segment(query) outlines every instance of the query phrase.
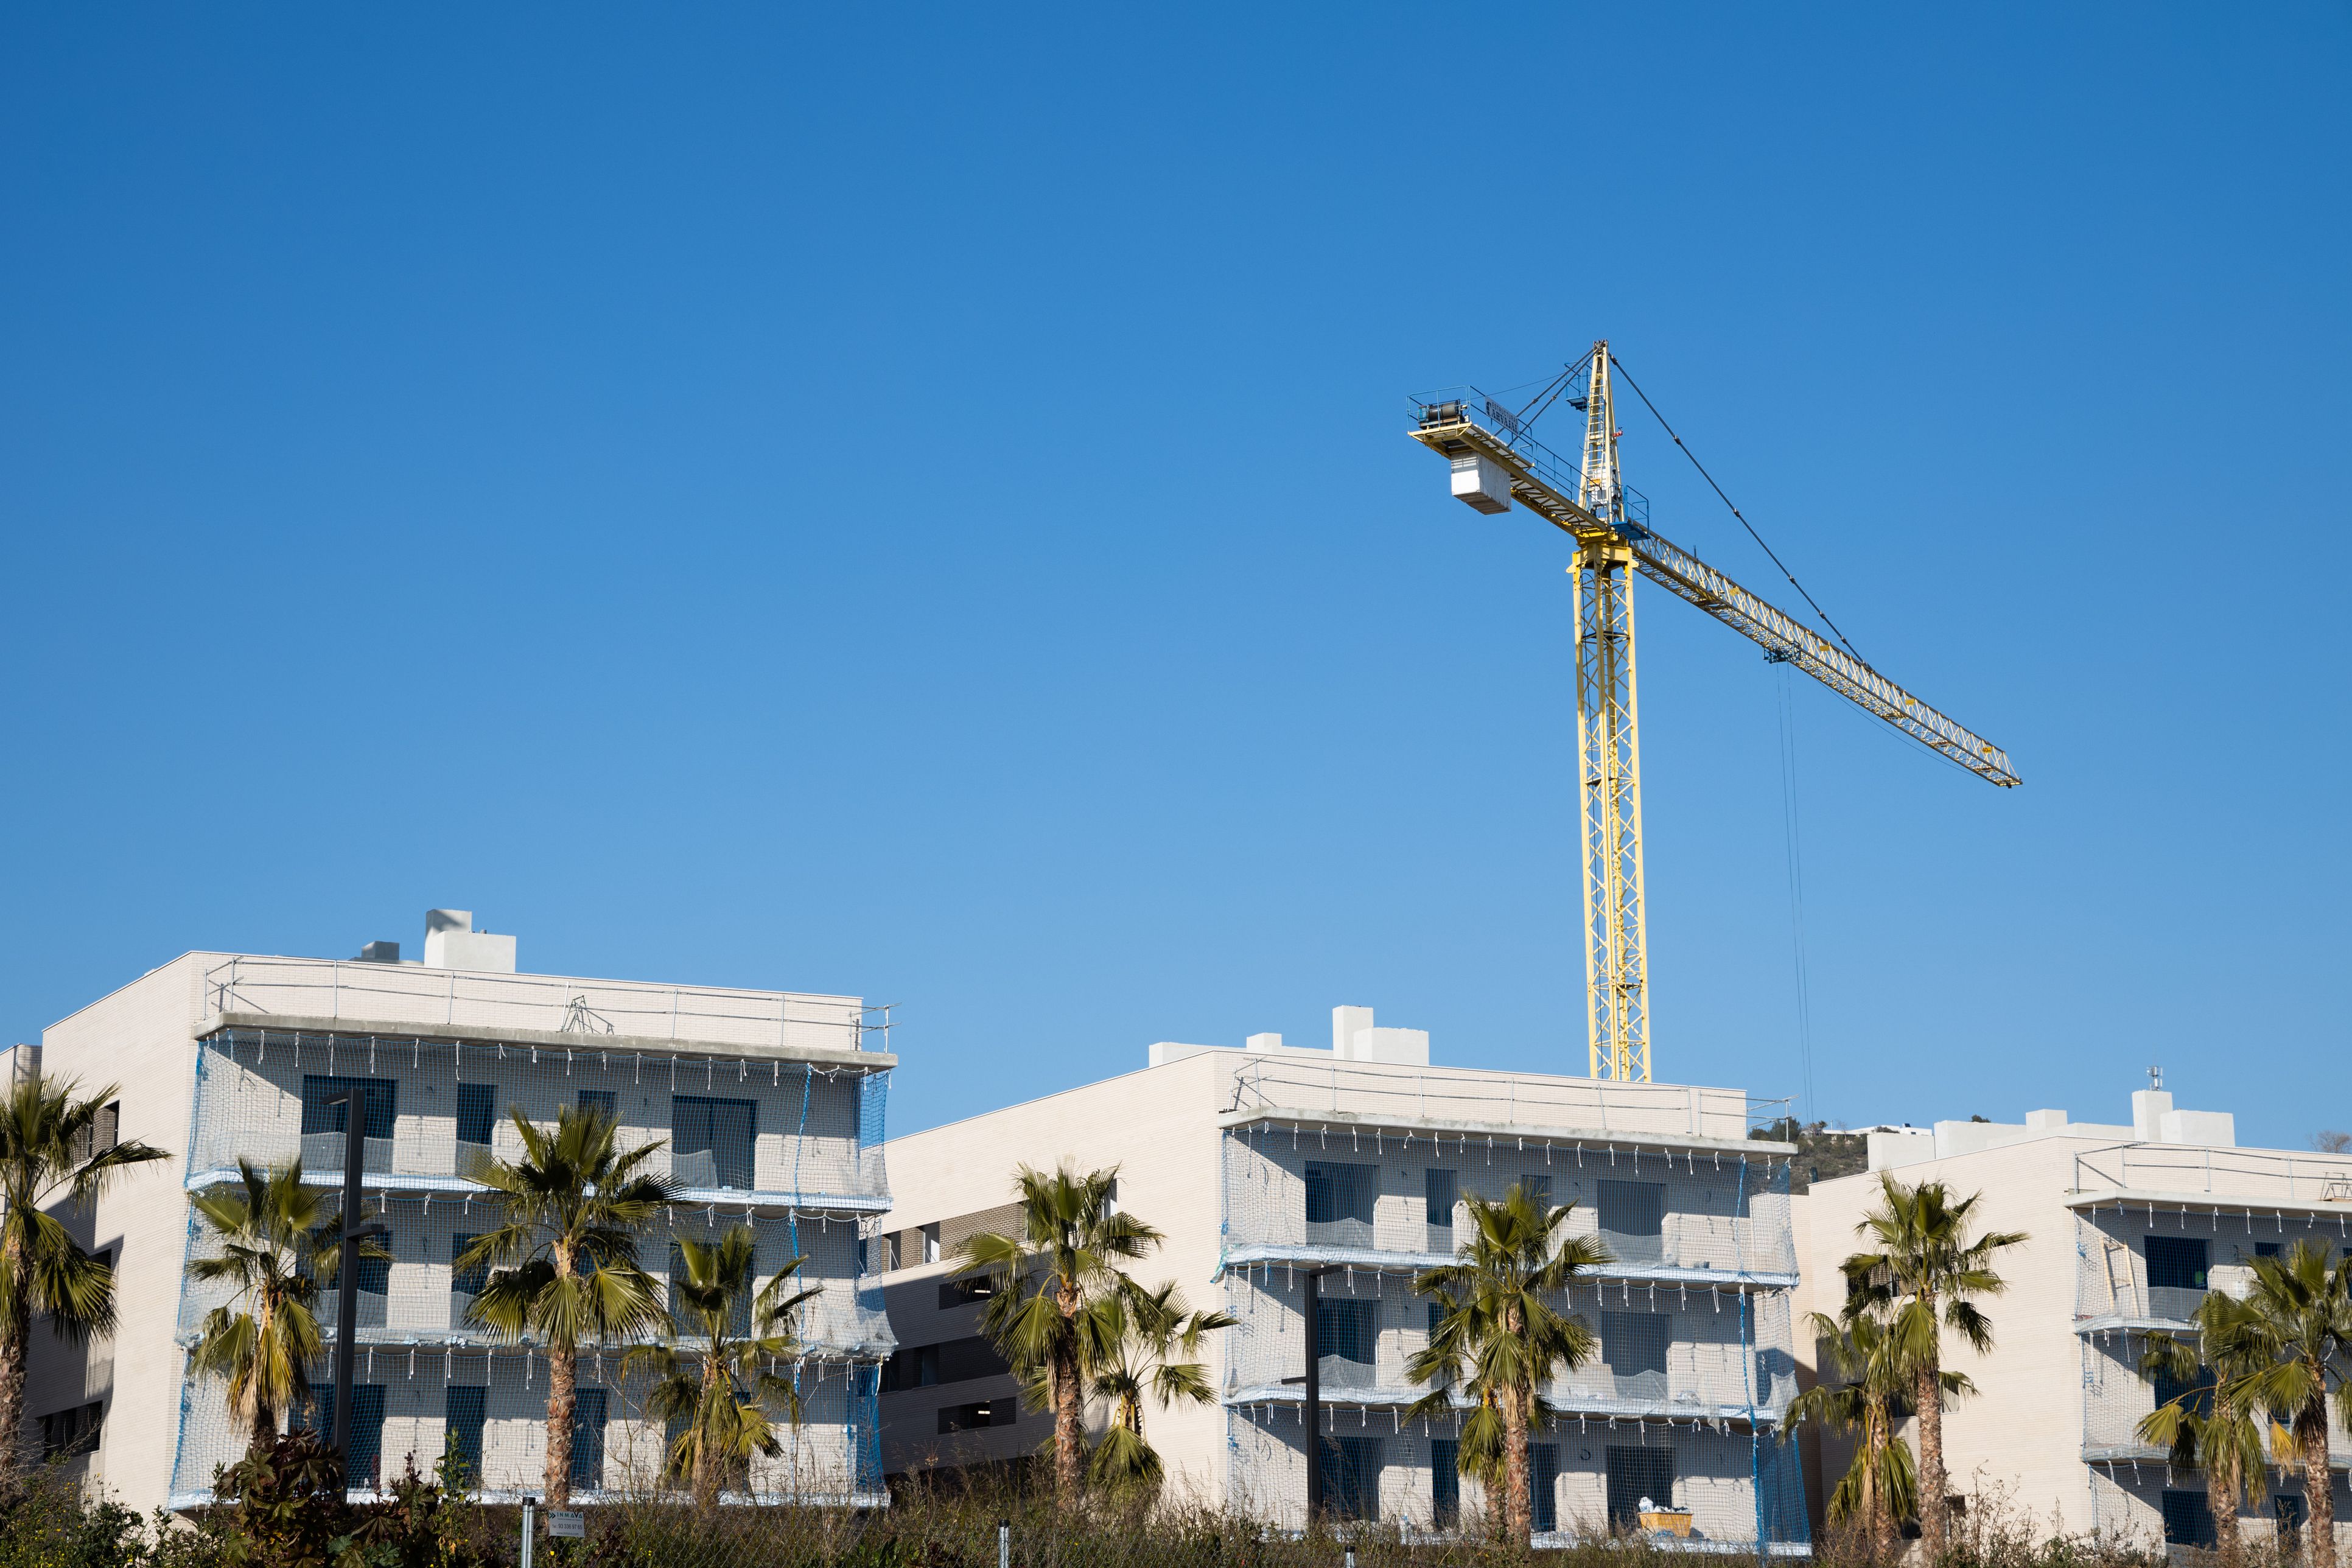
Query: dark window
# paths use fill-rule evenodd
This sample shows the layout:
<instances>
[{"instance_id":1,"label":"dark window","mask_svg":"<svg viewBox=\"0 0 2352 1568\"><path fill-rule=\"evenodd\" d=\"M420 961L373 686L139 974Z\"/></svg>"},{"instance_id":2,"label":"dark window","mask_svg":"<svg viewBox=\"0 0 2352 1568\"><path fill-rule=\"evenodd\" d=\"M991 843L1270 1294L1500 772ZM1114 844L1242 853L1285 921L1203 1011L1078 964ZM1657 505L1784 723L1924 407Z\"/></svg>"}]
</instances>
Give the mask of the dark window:
<instances>
[{"instance_id":1,"label":"dark window","mask_svg":"<svg viewBox=\"0 0 2352 1568\"><path fill-rule=\"evenodd\" d=\"M1458 1524L1460 1508L1459 1447L1455 1439L1433 1439L1431 1445L1433 1524L1437 1529L1451 1529Z\"/></svg>"},{"instance_id":2,"label":"dark window","mask_svg":"<svg viewBox=\"0 0 2352 1568\"><path fill-rule=\"evenodd\" d=\"M2260 1258L2275 1258L2282 1255L2282 1244L2275 1241L2259 1242L2255 1244L2255 1257Z\"/></svg>"},{"instance_id":3,"label":"dark window","mask_svg":"<svg viewBox=\"0 0 2352 1568\"><path fill-rule=\"evenodd\" d=\"M1307 1238L1309 1243L1348 1247L1370 1247L1372 1242L1373 1203L1377 1188L1377 1168L1366 1165L1308 1162L1305 1170Z\"/></svg>"},{"instance_id":4,"label":"dark window","mask_svg":"<svg viewBox=\"0 0 2352 1568\"><path fill-rule=\"evenodd\" d=\"M1430 1168L1425 1173L1425 1222L1433 1230L1452 1230L1458 1193L1457 1173L1449 1169Z\"/></svg>"},{"instance_id":5,"label":"dark window","mask_svg":"<svg viewBox=\"0 0 2352 1568\"><path fill-rule=\"evenodd\" d=\"M2210 1246L2206 1238L2151 1235L2147 1237L2146 1250L2150 1287L2202 1291L2207 1289Z\"/></svg>"},{"instance_id":6,"label":"dark window","mask_svg":"<svg viewBox=\"0 0 2352 1568\"><path fill-rule=\"evenodd\" d=\"M470 1267L460 1268L456 1262L465 1252L481 1238L478 1234L458 1233L451 1237L452 1285L453 1295L473 1296L479 1293L487 1282L490 1267L486 1263L478 1263Z\"/></svg>"},{"instance_id":7,"label":"dark window","mask_svg":"<svg viewBox=\"0 0 2352 1568\"><path fill-rule=\"evenodd\" d=\"M2292 1539L2305 1522L2305 1499L2296 1493L2274 1492L2273 1498L2274 1516L2280 1534L2287 1539L2280 1542L2283 1546L2292 1544Z\"/></svg>"},{"instance_id":8,"label":"dark window","mask_svg":"<svg viewBox=\"0 0 2352 1568\"><path fill-rule=\"evenodd\" d=\"M942 1384L953 1384L1010 1373L1009 1362L986 1340L977 1336L967 1336L938 1345L938 1381Z\"/></svg>"},{"instance_id":9,"label":"dark window","mask_svg":"<svg viewBox=\"0 0 2352 1568\"><path fill-rule=\"evenodd\" d=\"M116 1147L120 1141L120 1104L119 1100L110 1102L99 1110L89 1124L74 1136L69 1152L73 1162L79 1163Z\"/></svg>"},{"instance_id":10,"label":"dark window","mask_svg":"<svg viewBox=\"0 0 2352 1568\"><path fill-rule=\"evenodd\" d=\"M1427 1331L1433 1341L1438 1333L1448 1310L1446 1303L1439 1300L1432 1300L1426 1303L1427 1314Z\"/></svg>"},{"instance_id":11,"label":"dark window","mask_svg":"<svg viewBox=\"0 0 2352 1568\"><path fill-rule=\"evenodd\" d=\"M893 1352L882 1366L879 1392L887 1393L936 1385L940 1381L939 1373L939 1345L901 1347Z\"/></svg>"},{"instance_id":12,"label":"dark window","mask_svg":"<svg viewBox=\"0 0 2352 1568\"><path fill-rule=\"evenodd\" d=\"M1321 1454L1323 1498L1327 1511L1336 1519L1370 1520L1378 1518L1378 1484L1381 1458L1380 1440L1370 1436L1349 1436L1324 1439Z\"/></svg>"},{"instance_id":13,"label":"dark window","mask_svg":"<svg viewBox=\"0 0 2352 1568\"><path fill-rule=\"evenodd\" d=\"M2167 1489L2162 1495L2163 1534L2167 1543L2209 1548L2215 1544L2216 1532L2206 1493L2201 1489Z\"/></svg>"},{"instance_id":14,"label":"dark window","mask_svg":"<svg viewBox=\"0 0 2352 1568\"><path fill-rule=\"evenodd\" d=\"M2153 1374L2154 1406L2160 1407L2188 1394L2187 1408L2201 1417L2210 1414L2214 1379L2210 1368L2200 1365L2187 1380L2179 1380L2159 1372Z\"/></svg>"},{"instance_id":15,"label":"dark window","mask_svg":"<svg viewBox=\"0 0 2352 1568\"><path fill-rule=\"evenodd\" d=\"M462 1477L476 1480L480 1474L486 1411L487 1388L478 1386L448 1385L445 1394L445 1453L455 1461Z\"/></svg>"},{"instance_id":16,"label":"dark window","mask_svg":"<svg viewBox=\"0 0 2352 1568\"><path fill-rule=\"evenodd\" d=\"M985 1276L943 1279L939 1283L938 1304L942 1310L962 1306L991 1298L996 1292L992 1280Z\"/></svg>"},{"instance_id":17,"label":"dark window","mask_svg":"<svg viewBox=\"0 0 2352 1568\"><path fill-rule=\"evenodd\" d=\"M94 1452L102 1439L103 1402L93 1402L39 1417L44 1462Z\"/></svg>"},{"instance_id":18,"label":"dark window","mask_svg":"<svg viewBox=\"0 0 2352 1568\"><path fill-rule=\"evenodd\" d=\"M594 1110L607 1121L616 1121L616 1098L614 1090L583 1089L578 1092L577 1102L581 1110Z\"/></svg>"},{"instance_id":19,"label":"dark window","mask_svg":"<svg viewBox=\"0 0 2352 1568\"><path fill-rule=\"evenodd\" d=\"M1601 1313L1601 1349L1606 1366L1620 1378L1643 1374L1656 1374L1661 1380L1666 1372L1670 1319L1662 1313L1610 1310ZM1657 1397L1664 1397L1663 1381Z\"/></svg>"},{"instance_id":20,"label":"dark window","mask_svg":"<svg viewBox=\"0 0 2352 1568\"><path fill-rule=\"evenodd\" d=\"M362 1093L364 1110L363 1135L371 1139L393 1138L396 1110L396 1084L394 1080L368 1079L306 1074L302 1082L303 1135L343 1132L349 1107L328 1102L332 1099L357 1090Z\"/></svg>"},{"instance_id":21,"label":"dark window","mask_svg":"<svg viewBox=\"0 0 2352 1568\"><path fill-rule=\"evenodd\" d=\"M1657 1509L1672 1509L1675 1477L1674 1452L1669 1448L1610 1446L1606 1451L1606 1493L1609 1521L1612 1528L1637 1529L1642 1500L1648 1498Z\"/></svg>"},{"instance_id":22,"label":"dark window","mask_svg":"<svg viewBox=\"0 0 2352 1568\"><path fill-rule=\"evenodd\" d=\"M673 1097L672 1136L674 1178L680 1186L750 1190L753 1187L753 1154L756 1138L757 1102L679 1095Z\"/></svg>"},{"instance_id":23,"label":"dark window","mask_svg":"<svg viewBox=\"0 0 2352 1568\"><path fill-rule=\"evenodd\" d=\"M354 1386L348 1480L355 1488L373 1488L378 1479L385 1410L385 1386L375 1384L362 1384ZM322 1381L316 1390L315 1430L331 1442L335 1427L335 1392L332 1381Z\"/></svg>"},{"instance_id":24,"label":"dark window","mask_svg":"<svg viewBox=\"0 0 2352 1568\"><path fill-rule=\"evenodd\" d=\"M968 1430L1009 1426L1015 1424L1017 1401L1014 1397L1008 1396L982 1403L941 1407L938 1416L938 1432L944 1435Z\"/></svg>"},{"instance_id":25,"label":"dark window","mask_svg":"<svg viewBox=\"0 0 2352 1568\"><path fill-rule=\"evenodd\" d=\"M1375 1300L1323 1299L1318 1303L1318 1374L1323 1385L1337 1387L1369 1387L1374 1381L1376 1334Z\"/></svg>"},{"instance_id":26,"label":"dark window","mask_svg":"<svg viewBox=\"0 0 2352 1568\"><path fill-rule=\"evenodd\" d=\"M1523 1174L1519 1184L1530 1204L1540 1213L1548 1210L1551 1204L1552 1185L1550 1173L1528 1173Z\"/></svg>"},{"instance_id":27,"label":"dark window","mask_svg":"<svg viewBox=\"0 0 2352 1568\"><path fill-rule=\"evenodd\" d=\"M577 1389L569 1479L573 1486L590 1489L600 1489L604 1468L608 1398L608 1391L600 1387Z\"/></svg>"},{"instance_id":28,"label":"dark window","mask_svg":"<svg viewBox=\"0 0 2352 1568\"><path fill-rule=\"evenodd\" d=\"M1559 1471L1559 1447L1553 1444L1530 1444L1529 1448L1529 1483L1532 1529L1538 1531L1550 1532L1558 1529L1557 1502L1557 1483Z\"/></svg>"},{"instance_id":29,"label":"dark window","mask_svg":"<svg viewBox=\"0 0 2352 1568\"><path fill-rule=\"evenodd\" d=\"M461 1142L488 1145L493 1142L493 1130L497 1117L497 1086L484 1083L462 1083L457 1086L457 1139Z\"/></svg>"}]
</instances>

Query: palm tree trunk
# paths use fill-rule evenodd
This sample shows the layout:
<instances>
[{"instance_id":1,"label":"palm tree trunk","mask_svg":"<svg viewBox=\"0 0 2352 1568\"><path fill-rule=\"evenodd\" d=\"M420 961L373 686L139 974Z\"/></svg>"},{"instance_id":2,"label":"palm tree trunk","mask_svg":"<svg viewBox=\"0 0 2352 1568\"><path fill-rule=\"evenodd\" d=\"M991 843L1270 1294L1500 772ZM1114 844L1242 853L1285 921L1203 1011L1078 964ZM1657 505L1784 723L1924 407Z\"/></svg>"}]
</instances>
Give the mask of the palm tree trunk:
<instances>
[{"instance_id":1,"label":"palm tree trunk","mask_svg":"<svg viewBox=\"0 0 2352 1568\"><path fill-rule=\"evenodd\" d=\"M1525 1390L1508 1389L1502 1403L1505 1434L1506 1493L1505 1509L1508 1534L1514 1543L1524 1548L1531 1542L1532 1522L1528 1422Z\"/></svg>"},{"instance_id":2,"label":"palm tree trunk","mask_svg":"<svg viewBox=\"0 0 2352 1568\"><path fill-rule=\"evenodd\" d=\"M692 1479L692 1489L698 1506L706 1509L716 1508L719 1489L718 1458L712 1449L709 1417L713 1409L719 1368L715 1352L705 1363L702 1404L696 1415L703 1428L697 1436Z\"/></svg>"},{"instance_id":3,"label":"palm tree trunk","mask_svg":"<svg viewBox=\"0 0 2352 1568\"><path fill-rule=\"evenodd\" d=\"M2209 1505L2215 1524L2221 1568L2240 1568L2242 1555L2238 1517L2239 1484L2235 1457L2213 1467L2209 1473ZM2230 1430L2231 1414L2227 1400L2216 1402L2213 1419L2221 1424L2223 1431Z\"/></svg>"},{"instance_id":4,"label":"palm tree trunk","mask_svg":"<svg viewBox=\"0 0 2352 1568\"><path fill-rule=\"evenodd\" d=\"M2336 1568L2326 1401L2324 1393L2304 1407L2297 1416L2296 1432L2302 1450L2307 1519L2303 1552L2305 1568Z\"/></svg>"},{"instance_id":5,"label":"palm tree trunk","mask_svg":"<svg viewBox=\"0 0 2352 1568\"><path fill-rule=\"evenodd\" d=\"M1919 1510L1923 1550L1930 1563L1939 1556L1944 1549L1947 1515L1946 1479L1941 1418L1939 1357L1931 1342L1926 1364L1917 1373L1915 1395L1918 1426Z\"/></svg>"},{"instance_id":6,"label":"palm tree trunk","mask_svg":"<svg viewBox=\"0 0 2352 1568\"><path fill-rule=\"evenodd\" d=\"M0 1481L14 1476L20 1461L30 1327L29 1279L22 1230L14 1215L6 1223L5 1244L0 1244L0 1254L12 1287L5 1323L0 1323Z\"/></svg>"},{"instance_id":7,"label":"palm tree trunk","mask_svg":"<svg viewBox=\"0 0 2352 1568\"><path fill-rule=\"evenodd\" d=\"M1889 1436L1889 1415L1882 1405L1872 1411L1867 1428L1867 1466L1864 1474L1864 1527L1874 1561L1891 1555L1895 1535L1890 1501L1883 1487L1885 1450Z\"/></svg>"},{"instance_id":8,"label":"palm tree trunk","mask_svg":"<svg viewBox=\"0 0 2352 1568\"><path fill-rule=\"evenodd\" d=\"M545 1486L548 1508L564 1508L570 1501L572 1435L576 1411L576 1351L569 1346L551 1344L549 1349L550 1393L548 1401Z\"/></svg>"},{"instance_id":9,"label":"palm tree trunk","mask_svg":"<svg viewBox=\"0 0 2352 1568\"><path fill-rule=\"evenodd\" d=\"M1057 1501L1065 1508L1076 1506L1080 1495L1084 1447L1079 1372L1075 1347L1066 1342L1055 1345L1053 1362L1053 1393L1055 1404L1055 1462Z\"/></svg>"}]
</instances>

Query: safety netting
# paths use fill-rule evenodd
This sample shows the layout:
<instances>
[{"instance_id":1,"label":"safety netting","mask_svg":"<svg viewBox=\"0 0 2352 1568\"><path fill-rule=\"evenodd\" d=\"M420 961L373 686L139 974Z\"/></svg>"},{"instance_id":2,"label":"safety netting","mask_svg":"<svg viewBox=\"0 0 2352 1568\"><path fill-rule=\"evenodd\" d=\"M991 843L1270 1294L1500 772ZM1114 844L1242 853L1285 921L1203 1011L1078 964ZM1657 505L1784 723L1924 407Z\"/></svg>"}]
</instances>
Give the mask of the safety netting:
<instances>
[{"instance_id":1,"label":"safety netting","mask_svg":"<svg viewBox=\"0 0 2352 1568\"><path fill-rule=\"evenodd\" d=\"M592 1103L617 1121L623 1143L662 1145L643 1169L676 1187L682 1201L761 1203L873 1214L888 1207L883 1142L888 1071L771 1057L740 1057L236 1029L221 1031L202 1041L188 1167L192 1184L229 1178L240 1155L259 1164L300 1158L314 1180L341 1180L345 1106L327 1102L355 1089L363 1095L366 1183L372 1187L430 1189L462 1181L481 1158L514 1159L523 1152L511 1113L547 1126L562 1108Z\"/></svg>"},{"instance_id":2,"label":"safety netting","mask_svg":"<svg viewBox=\"0 0 2352 1568\"><path fill-rule=\"evenodd\" d=\"M371 1346L357 1354L352 1401L351 1486L358 1493L377 1492L412 1460L419 1474L430 1474L453 1454L467 1489L487 1500L514 1500L545 1491L550 1365L539 1351ZM771 1411L782 1453L754 1458L747 1475L736 1476L725 1500L882 1506L877 1367L873 1363L809 1359L778 1367L797 1386L801 1410L797 1422L781 1402ZM675 1487L664 1475L675 1426L647 1413L648 1379L612 1351L581 1355L569 1479L581 1501L652 1496ZM205 1380L183 1386L172 1501L176 1508L209 1502L216 1470L242 1457L249 1433L230 1416L220 1383ZM333 1430L332 1363L324 1360L307 1369L316 1397L281 1425Z\"/></svg>"},{"instance_id":3,"label":"safety netting","mask_svg":"<svg viewBox=\"0 0 2352 1568\"><path fill-rule=\"evenodd\" d=\"M2271 1194L2253 1190L2250 1180L2192 1198L2114 1197L2075 1210L2075 1327L2082 1346L2082 1458L2088 1468L2094 1524L2102 1531L2138 1540L2210 1546L2213 1531L2204 1475L2138 1433L2139 1426L2158 1406L2185 1394L2193 1404L2210 1374L2200 1371L2183 1380L2142 1367L2153 1335L2163 1334L2194 1346L2198 1307L2210 1289L2242 1296L2250 1286L2255 1259L2283 1255L2303 1240L2342 1250L2352 1221L2342 1212L2297 1212L2275 1201L2287 1196L2286 1155L2269 1153L2283 1173ZM2270 1433L2272 1501L2251 1510L2242 1526L2256 1532L2298 1517L2303 1505L2299 1457L2283 1428ZM2343 1475L2352 1465L2352 1434L2331 1423L2330 1449L2339 1497L2345 1496ZM2344 1175L2342 1163L2298 1156L2304 1165L2321 1167L2305 1201ZM2252 1167L2267 1151L2215 1151L2240 1167ZM2193 1171L2166 1173L2179 1186L2196 1187L2203 1178L2201 1163ZM2199 1152L2158 1151L2177 1163L2196 1159Z\"/></svg>"},{"instance_id":4,"label":"safety netting","mask_svg":"<svg viewBox=\"0 0 2352 1568\"><path fill-rule=\"evenodd\" d=\"M1797 1389L1790 1298L1797 1279L1785 1153L1774 1150L1318 1123L1270 1118L1231 1129L1223 1153L1224 1305L1237 1327L1222 1335L1231 1501L1276 1521L1303 1521L1307 1474L1302 1387L1307 1268L1319 1269L1317 1375L1328 1425L1323 1489L1328 1505L1438 1530L1477 1496L1475 1482L1454 1479L1458 1415L1416 1423L1403 1412L1427 1391L1412 1384L1406 1363L1427 1344L1439 1305L1412 1289L1414 1275L1452 1257L1469 1234L1462 1200L1520 1187L1541 1201L1572 1205L1562 1234L1595 1241L1610 1258L1561 1293L1557 1305L1591 1331L1594 1352L1544 1390L1559 1418L1539 1442L1548 1531L1561 1538L1624 1523L1631 1498L1690 1511L1692 1549L1803 1551L1809 1539L1801 1471L1780 1422ZM1627 1494L1638 1474L1656 1483Z\"/></svg>"},{"instance_id":5,"label":"safety netting","mask_svg":"<svg viewBox=\"0 0 2352 1568\"><path fill-rule=\"evenodd\" d=\"M1642 1512L1688 1513L1688 1532L1667 1541L1696 1551L1755 1552L1759 1540L1772 1554L1801 1553L1809 1542L1799 1456L1774 1435L1594 1416L1566 1416L1531 1436L1531 1505L1539 1545L1641 1529ZM1345 1407L1326 1413L1320 1464L1324 1509L1331 1517L1381 1521L1416 1533L1444 1535L1470 1527L1501 1504L1475 1478L1460 1473L1458 1424L1450 1418L1409 1421L1399 1412ZM1303 1528L1307 1507L1307 1447L1300 1406L1227 1408L1228 1499L1234 1507L1284 1529Z\"/></svg>"},{"instance_id":6,"label":"safety netting","mask_svg":"<svg viewBox=\"0 0 2352 1568\"><path fill-rule=\"evenodd\" d=\"M623 1145L660 1144L642 1169L664 1181L672 1197L636 1239L639 1263L667 1286L680 1237L710 1243L736 1226L753 1231L756 1282L802 1258L793 1287L818 1291L793 1318L793 1352L777 1364L803 1388L803 1413L782 1458L755 1463L747 1484L760 1497L879 1498L878 1367L893 1347L877 1283L865 1270L869 1238L889 1202L883 1155L888 1072L774 1056L711 1056L233 1028L201 1041L187 1177L191 1189L218 1189L236 1180L235 1163L302 1160L305 1184L330 1189L322 1214L338 1215L351 1104L338 1097L358 1096L365 1213L387 1226L389 1258L362 1260L355 1270L356 1352L364 1363L354 1416L380 1423L387 1463L411 1452L429 1470L451 1433L472 1433L481 1486L498 1496L543 1485L546 1358L534 1343L507 1344L467 1315L483 1274L456 1260L499 1219L491 1194L468 1174L524 1152L513 1114L547 1128L563 1108L590 1105L616 1120ZM595 1417L574 1461L583 1492L649 1488L658 1479L663 1433L647 1427L614 1344L584 1352L583 1407ZM184 1387L173 1494L184 1502L208 1493L213 1469L244 1449L217 1384L192 1379ZM235 1286L184 1279L176 1328L182 1345L193 1344L206 1313L233 1300ZM188 1259L217 1255L220 1238L190 1209ZM313 1309L331 1339L341 1305L338 1289L322 1290Z\"/></svg>"}]
</instances>

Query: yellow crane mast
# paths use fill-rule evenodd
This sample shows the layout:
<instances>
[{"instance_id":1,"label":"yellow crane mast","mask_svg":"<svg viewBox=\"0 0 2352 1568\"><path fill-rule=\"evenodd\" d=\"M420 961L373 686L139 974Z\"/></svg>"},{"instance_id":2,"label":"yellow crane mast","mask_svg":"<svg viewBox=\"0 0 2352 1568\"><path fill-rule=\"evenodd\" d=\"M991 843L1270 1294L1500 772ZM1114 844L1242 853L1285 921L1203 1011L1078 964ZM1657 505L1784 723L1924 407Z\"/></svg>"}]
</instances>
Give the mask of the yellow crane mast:
<instances>
[{"instance_id":1,"label":"yellow crane mast","mask_svg":"<svg viewBox=\"0 0 2352 1568\"><path fill-rule=\"evenodd\" d=\"M1769 660L1790 663L1878 718L1997 786L2020 784L2004 752L1880 675L1848 647L1832 642L1650 529L1646 501L1622 482L1612 368L1622 374L1605 340L1517 413L1480 394L1417 402L1413 437L1451 461L1453 495L1481 512L1503 514L1517 501L1546 519L1573 539L1583 918L1591 1077L1647 1082L1651 1077L1633 590L1633 574L1646 577L1761 645ZM1585 415L1581 458L1573 468L1531 435L1528 426L1557 399Z\"/></svg>"}]
</instances>

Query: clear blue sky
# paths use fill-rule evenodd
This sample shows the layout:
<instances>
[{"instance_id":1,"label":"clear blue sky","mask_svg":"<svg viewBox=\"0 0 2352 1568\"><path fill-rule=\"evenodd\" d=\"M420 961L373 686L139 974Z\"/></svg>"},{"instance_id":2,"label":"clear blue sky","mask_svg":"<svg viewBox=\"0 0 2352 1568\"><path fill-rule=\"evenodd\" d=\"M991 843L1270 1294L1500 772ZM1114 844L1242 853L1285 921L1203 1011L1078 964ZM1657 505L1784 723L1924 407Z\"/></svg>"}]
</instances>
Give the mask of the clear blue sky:
<instances>
[{"instance_id":1,"label":"clear blue sky","mask_svg":"<svg viewBox=\"0 0 2352 1568\"><path fill-rule=\"evenodd\" d=\"M1477 517L1404 431L1408 391L1538 379L1603 334L1868 658L2011 752L2026 787L2001 793L1922 756L1808 682L1793 688L1816 1110L1851 1123L2065 1108L2110 1120L2155 1062L2186 1102L2236 1110L2242 1138L2295 1143L2352 1120L2346 1018L2347 416L2352 17L2342 5L2259 7L1777 8L1080 9L15 7L0 19L1 1028L17 1038L189 947L347 955L446 903L520 935L527 969L856 993L900 1004L899 1131L1134 1068L1151 1040L1323 1039L1336 1002L1429 1031L1442 1062L1582 1071L1566 542L1530 516ZM1657 1076L1801 1092L1774 671L1732 633L1649 589L1639 598ZM1663 529L1778 598L1791 597L1643 417L1627 416L1623 458Z\"/></svg>"}]
</instances>

